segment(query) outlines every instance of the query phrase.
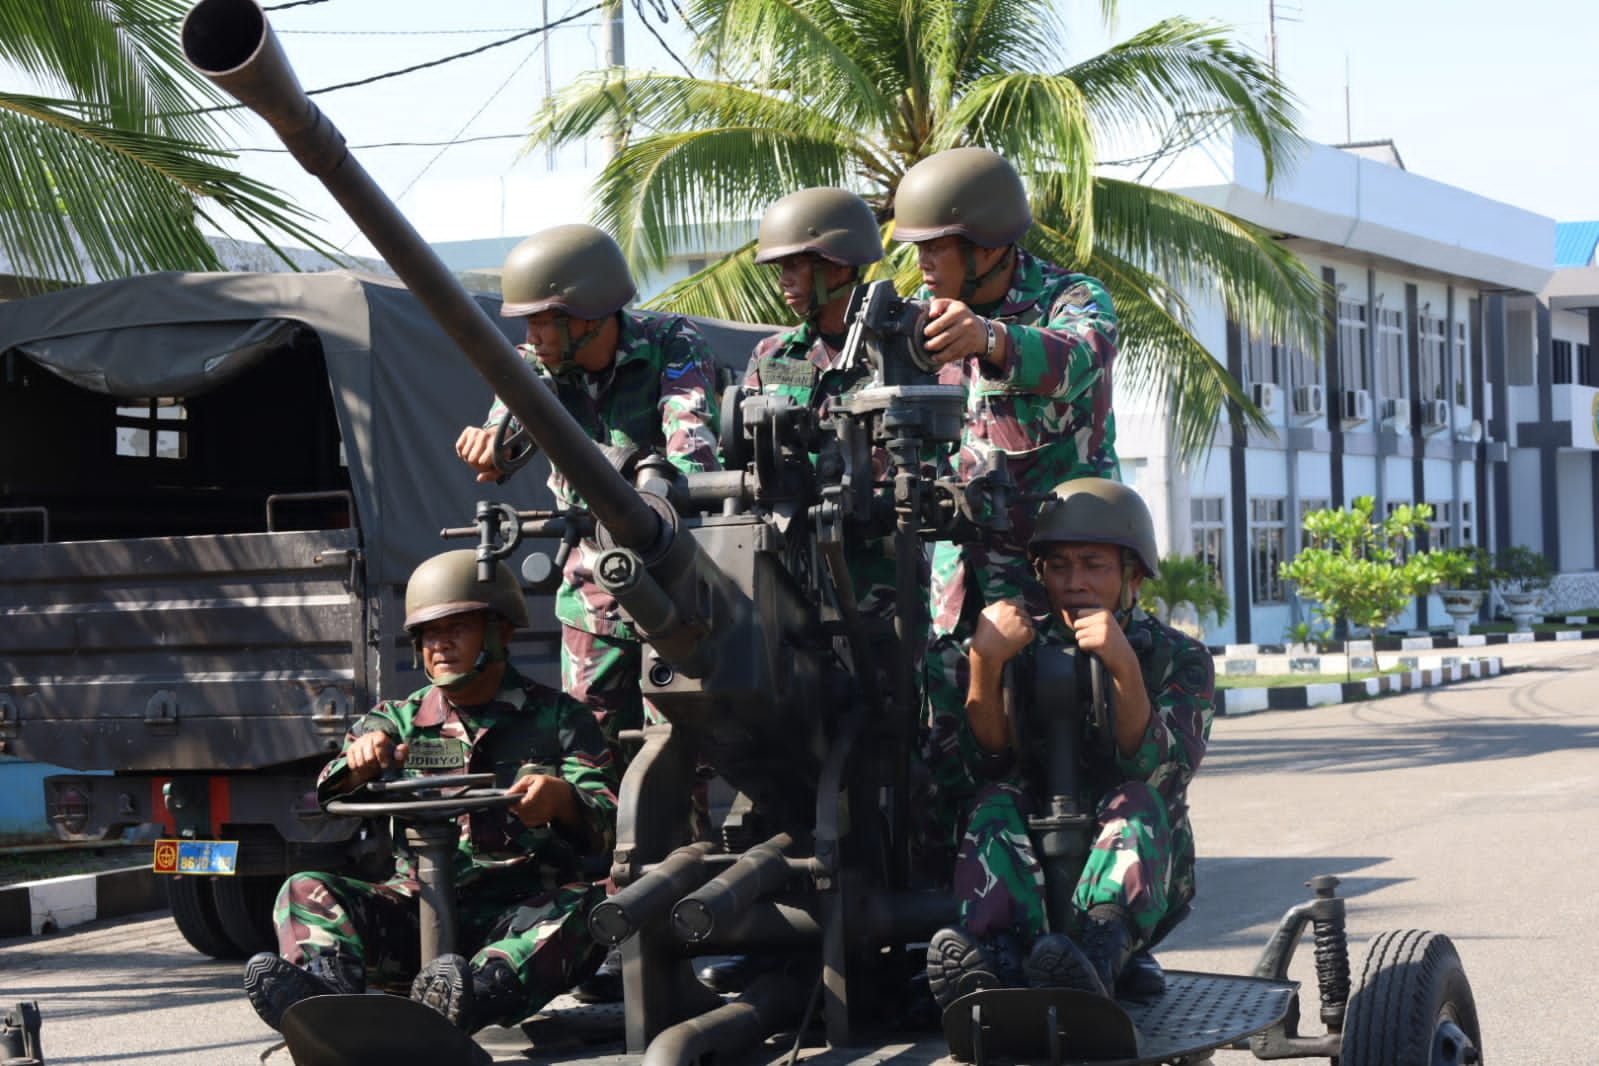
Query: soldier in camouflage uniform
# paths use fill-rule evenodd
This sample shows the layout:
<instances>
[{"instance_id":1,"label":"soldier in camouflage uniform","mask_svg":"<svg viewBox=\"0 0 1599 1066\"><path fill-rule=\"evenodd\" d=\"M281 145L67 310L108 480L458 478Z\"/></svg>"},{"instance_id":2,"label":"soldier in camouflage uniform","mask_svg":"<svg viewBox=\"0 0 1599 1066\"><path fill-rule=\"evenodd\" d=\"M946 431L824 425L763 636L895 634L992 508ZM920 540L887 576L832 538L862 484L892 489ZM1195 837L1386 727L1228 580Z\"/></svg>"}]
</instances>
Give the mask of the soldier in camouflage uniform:
<instances>
[{"instance_id":1,"label":"soldier in camouflage uniform","mask_svg":"<svg viewBox=\"0 0 1599 1066\"><path fill-rule=\"evenodd\" d=\"M508 663L507 650L514 629L528 625L522 587L502 562L492 583L479 583L473 550L439 554L418 567L407 586L405 623L431 684L403 700L381 702L350 729L342 753L324 768L316 787L324 804L389 770L411 777L492 771L497 785L520 797L515 806L462 815L455 863L458 929L471 958L447 954L421 969L417 857L397 846L393 876L378 884L327 873L299 873L286 880L274 907L280 954L258 953L246 965L245 989L260 1017L275 1029L291 1005L312 995L363 993L367 984L413 981L411 993L469 1032L491 1023L512 1024L536 1010L598 964L604 953L585 929L588 910L604 896L603 887L581 879L580 861L603 859L614 844L615 776L612 756L587 706L522 676Z\"/></svg>"},{"instance_id":2,"label":"soldier in camouflage uniform","mask_svg":"<svg viewBox=\"0 0 1599 1066\"><path fill-rule=\"evenodd\" d=\"M619 455L655 451L685 473L718 470L715 365L708 346L687 318L625 310L637 292L620 249L609 235L591 225L557 226L526 238L509 253L502 272L502 317L526 317L527 343L519 347L531 368L552 387L564 407L592 439ZM643 726L647 709L641 696L642 646L635 628L623 618L619 604L594 581L593 565L601 550L593 539L585 537L568 556L555 604L562 630L561 666L564 691L591 707L621 767L626 768L619 734ZM493 448L494 428L506 410L497 398L483 427L466 427L457 440L456 451L484 482L504 477ZM621 994L621 955L613 950L597 973L579 989L582 999L602 1002L617 1001ZM686 819L694 836L705 833L708 822L704 782L698 784ZM552 468L549 484L559 507L584 506L561 472Z\"/></svg>"},{"instance_id":3,"label":"soldier in camouflage uniform","mask_svg":"<svg viewBox=\"0 0 1599 1066\"><path fill-rule=\"evenodd\" d=\"M1037 987L1072 987L1137 999L1159 994L1165 981L1148 950L1185 916L1194 893L1194 844L1185 794L1204 754L1213 717L1213 661L1205 648L1136 608L1142 579L1158 574L1153 525L1146 506L1131 488L1092 477L1062 484L1039 512L1027 549L1051 608L1036 621L1016 599L993 602L980 615L971 645L966 727L958 741L980 786L964 831L954 877L961 924L935 933L927 951L930 985L941 1006L975 989L1025 983ZM1041 762L1048 762L1007 717L1001 686L1005 664L1024 672L1038 643L1071 643L1102 662L1113 695L1112 737L1100 737L1085 714L1081 771L1097 796L1095 839L1072 895L1070 929L1049 929L1043 870L1028 831L1027 816L1042 812ZM1031 708L1034 719L1051 708Z\"/></svg>"},{"instance_id":4,"label":"soldier in camouflage uniform","mask_svg":"<svg viewBox=\"0 0 1599 1066\"><path fill-rule=\"evenodd\" d=\"M620 453L657 452L685 473L718 470L715 366L707 344L687 318L624 310L636 291L621 251L609 235L591 225L556 226L525 239L512 250L504 264L502 316L527 318L527 342L519 350L591 439ZM641 728L645 713L640 694L641 646L637 633L623 617L615 600L595 583L592 566L600 551L593 539L584 539L568 558L555 608L563 628L562 679L566 693L591 705L614 749L620 731ZM493 454L494 426L506 410L496 399L484 427L466 427L457 441L457 453L485 481L501 479L500 458ZM560 472L552 470L549 484L560 508L584 506Z\"/></svg>"},{"instance_id":5,"label":"soldier in camouflage uniform","mask_svg":"<svg viewBox=\"0 0 1599 1066\"><path fill-rule=\"evenodd\" d=\"M843 362L847 323L845 317L850 297L864 267L883 258L881 235L871 207L857 195L837 188L808 188L779 199L764 213L758 236L755 263L776 265L785 303L804 320L794 329L767 336L753 349L742 387L753 393L784 395L825 415L829 407L865 386L871 378L871 365L863 358L851 367ZM852 544L847 558L857 605L864 619L893 625L896 571L888 540L868 544Z\"/></svg>"},{"instance_id":6,"label":"soldier in camouflage uniform","mask_svg":"<svg viewBox=\"0 0 1599 1066\"><path fill-rule=\"evenodd\" d=\"M1004 158L984 148L968 147L939 152L908 169L895 196L895 239L915 243L924 285L917 298L929 300L928 348L942 365L938 380L967 390L966 422L955 472L969 479L1002 452L1020 492L1034 497L1012 508L1010 534L974 543L939 542L933 551L931 588L932 634L926 683L929 713L925 755L937 789L938 815L947 846L954 843L958 811L968 803L974 787L956 750L966 689L963 648L984 605L1022 594L1031 583L1025 551L1038 499L1064 480L1081 477L1118 478L1111 382L1118 324L1109 294L1097 279L1061 269L1028 253L1016 244L1033 224L1027 194L1018 174Z\"/></svg>"}]
</instances>

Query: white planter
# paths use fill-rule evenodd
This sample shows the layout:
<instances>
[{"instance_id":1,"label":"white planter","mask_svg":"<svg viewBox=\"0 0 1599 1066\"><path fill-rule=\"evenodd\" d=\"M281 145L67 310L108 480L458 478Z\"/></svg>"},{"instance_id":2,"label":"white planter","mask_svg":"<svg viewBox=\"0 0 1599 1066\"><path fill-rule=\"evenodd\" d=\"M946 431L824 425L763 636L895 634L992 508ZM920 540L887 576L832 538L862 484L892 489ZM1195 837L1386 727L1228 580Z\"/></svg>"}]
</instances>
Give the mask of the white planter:
<instances>
[{"instance_id":1,"label":"white planter","mask_svg":"<svg viewBox=\"0 0 1599 1066\"><path fill-rule=\"evenodd\" d=\"M1507 592L1500 593L1506 609L1515 623L1517 632L1531 632L1532 624L1540 618L1542 591Z\"/></svg>"},{"instance_id":2,"label":"white planter","mask_svg":"<svg viewBox=\"0 0 1599 1066\"><path fill-rule=\"evenodd\" d=\"M1484 594L1483 590L1444 590L1439 593L1445 612L1453 619L1455 636L1464 636L1469 634L1471 624L1478 616Z\"/></svg>"}]
</instances>

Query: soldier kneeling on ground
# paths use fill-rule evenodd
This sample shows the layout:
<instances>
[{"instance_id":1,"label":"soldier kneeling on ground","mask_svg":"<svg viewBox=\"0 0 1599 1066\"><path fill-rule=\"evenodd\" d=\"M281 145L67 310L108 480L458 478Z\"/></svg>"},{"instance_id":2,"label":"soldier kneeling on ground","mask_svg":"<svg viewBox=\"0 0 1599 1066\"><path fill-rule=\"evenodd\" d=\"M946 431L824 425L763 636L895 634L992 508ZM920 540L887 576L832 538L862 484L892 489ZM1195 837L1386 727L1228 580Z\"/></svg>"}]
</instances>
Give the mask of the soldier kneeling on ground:
<instances>
[{"instance_id":1,"label":"soldier kneeling on ground","mask_svg":"<svg viewBox=\"0 0 1599 1066\"><path fill-rule=\"evenodd\" d=\"M1144 502L1130 488L1110 480L1085 478L1060 484L1042 507L1026 549L1051 609L1035 620L1015 600L998 601L983 609L970 646L965 751L980 786L969 812L953 876L960 924L936 932L928 947L929 984L941 1009L969 991L1005 986L1064 987L1129 998L1150 998L1164 990L1164 977L1148 951L1185 916L1194 893L1194 848L1185 791L1204 754L1213 715L1214 668L1210 654L1200 643L1161 624L1136 607L1141 582L1158 572L1153 524ZM1114 707L1108 736L1099 736L1092 715L1084 715L1080 771L1094 802L1093 842L1060 928L1049 927L1044 869L1029 833L1028 815L1043 814L1039 737L1017 739L1002 694L1004 665L1013 661L1023 677L1043 645L1070 643L1102 663ZM1040 706L1030 709L1032 722L1064 709Z\"/></svg>"},{"instance_id":2,"label":"soldier kneeling on ground","mask_svg":"<svg viewBox=\"0 0 1599 1066\"><path fill-rule=\"evenodd\" d=\"M245 966L245 989L259 1016L276 1030L288 1008L308 996L363 993L368 982L411 983L411 994L469 1033L490 1024L515 1024L595 969L605 952L588 934L585 917L605 889L581 879L579 860L605 857L613 846L616 799L612 755L588 706L521 675L507 661L513 631L529 624L522 589L505 563L497 563L494 582L479 583L475 551L462 549L435 556L419 565L406 588L405 624L431 683L404 700L381 702L350 729L342 753L321 772L316 792L324 804L391 770L409 777L493 771L497 786L521 797L515 806L462 815L460 845L455 854L458 931L471 958L447 954L421 967L417 857L397 845L394 874L379 884L326 873L296 873L281 888L274 909L280 954L258 953Z\"/></svg>"}]
</instances>

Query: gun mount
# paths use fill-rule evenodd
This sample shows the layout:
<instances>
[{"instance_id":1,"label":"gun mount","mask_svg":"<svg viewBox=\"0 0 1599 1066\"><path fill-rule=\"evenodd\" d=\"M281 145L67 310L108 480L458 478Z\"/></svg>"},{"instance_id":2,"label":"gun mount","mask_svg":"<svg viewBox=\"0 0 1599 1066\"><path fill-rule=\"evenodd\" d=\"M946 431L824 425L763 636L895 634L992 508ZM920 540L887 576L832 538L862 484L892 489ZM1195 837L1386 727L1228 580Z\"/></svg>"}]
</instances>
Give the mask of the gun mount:
<instances>
[{"instance_id":1,"label":"gun mount","mask_svg":"<svg viewBox=\"0 0 1599 1066\"><path fill-rule=\"evenodd\" d=\"M920 345L921 305L896 297L886 281L857 289L850 313L847 355L872 367L870 384L827 412L729 389L722 443L728 471L685 477L650 459L618 465L590 440L347 150L342 135L303 92L254 0L202 0L183 22L182 45L191 64L267 121L303 167L324 184L589 506L587 515L479 510L479 560L511 554L523 535L585 536L589 522L602 549L596 579L615 596L648 643L640 689L670 724L649 727L623 781L613 876L623 890L591 919L596 936L623 945L627 1047L715 1047L731 1052L748 1039L747 1026L694 1017L707 1006L687 960L709 950L795 949L820 957L824 1015L831 1042L846 1045L866 991L899 982L863 979L909 940L923 939L954 913L948 896L911 886L910 763L918 716L916 661L927 608L919 568L926 540L974 537L1003 527L1015 492L1003 465L968 483L930 477L922 465L929 450L949 449L959 437L965 392L935 383L932 362ZM872 623L857 609L846 549L873 539L892 546L898 594L892 657L874 651ZM722 829L721 847L680 848L695 758L708 760L741 795Z\"/></svg>"}]
</instances>

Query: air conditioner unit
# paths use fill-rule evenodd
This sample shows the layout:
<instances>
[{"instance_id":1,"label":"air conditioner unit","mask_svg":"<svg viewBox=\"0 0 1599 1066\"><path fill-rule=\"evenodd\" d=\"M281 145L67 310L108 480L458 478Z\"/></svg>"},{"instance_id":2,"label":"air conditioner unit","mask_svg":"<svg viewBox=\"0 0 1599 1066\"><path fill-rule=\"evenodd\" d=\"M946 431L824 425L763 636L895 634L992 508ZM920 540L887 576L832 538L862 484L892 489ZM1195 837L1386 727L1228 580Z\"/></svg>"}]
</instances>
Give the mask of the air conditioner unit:
<instances>
[{"instance_id":1,"label":"air conditioner unit","mask_svg":"<svg viewBox=\"0 0 1599 1066\"><path fill-rule=\"evenodd\" d=\"M1325 414L1325 391L1321 385L1309 385L1296 388L1293 394L1293 414L1299 417L1310 418L1318 418Z\"/></svg>"},{"instance_id":2,"label":"air conditioner unit","mask_svg":"<svg viewBox=\"0 0 1599 1066\"><path fill-rule=\"evenodd\" d=\"M1254 404L1267 416L1275 415L1279 408L1280 389L1276 384L1267 382L1252 383L1251 390L1251 398Z\"/></svg>"},{"instance_id":3,"label":"air conditioner unit","mask_svg":"<svg viewBox=\"0 0 1599 1066\"><path fill-rule=\"evenodd\" d=\"M1424 402L1422 410L1423 424L1427 432L1437 432L1448 428L1452 406L1447 401L1439 399Z\"/></svg>"},{"instance_id":4,"label":"air conditioner unit","mask_svg":"<svg viewBox=\"0 0 1599 1066\"><path fill-rule=\"evenodd\" d=\"M1340 413L1342 422L1346 425L1353 425L1368 422L1371 417L1371 394L1365 390L1346 390L1343 394L1343 400Z\"/></svg>"},{"instance_id":5,"label":"air conditioner unit","mask_svg":"<svg viewBox=\"0 0 1599 1066\"><path fill-rule=\"evenodd\" d=\"M1456 439L1462 442L1472 444L1479 443L1483 437L1483 427L1481 422L1477 420L1472 420L1468 422L1457 423L1455 433Z\"/></svg>"},{"instance_id":6,"label":"air conditioner unit","mask_svg":"<svg viewBox=\"0 0 1599 1066\"><path fill-rule=\"evenodd\" d=\"M1382 423L1385 428L1401 434L1407 432L1409 427L1409 401L1403 398L1390 398L1382 400Z\"/></svg>"}]
</instances>

